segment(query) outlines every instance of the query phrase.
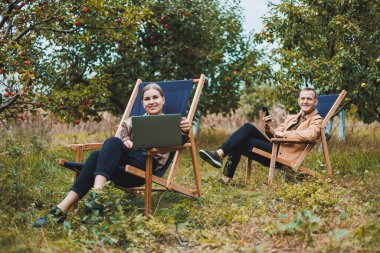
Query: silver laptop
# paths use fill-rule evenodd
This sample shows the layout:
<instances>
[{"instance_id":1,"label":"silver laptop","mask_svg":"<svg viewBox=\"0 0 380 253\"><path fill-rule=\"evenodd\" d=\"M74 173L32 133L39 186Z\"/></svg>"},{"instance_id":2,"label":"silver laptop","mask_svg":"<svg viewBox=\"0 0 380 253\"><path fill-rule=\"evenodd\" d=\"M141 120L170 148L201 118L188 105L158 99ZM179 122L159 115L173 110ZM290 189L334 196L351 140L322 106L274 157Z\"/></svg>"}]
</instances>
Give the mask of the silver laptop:
<instances>
[{"instance_id":1,"label":"silver laptop","mask_svg":"<svg viewBox=\"0 0 380 253\"><path fill-rule=\"evenodd\" d=\"M181 114L163 114L165 115L160 115L132 116L132 140L134 149L145 149L152 148L182 146L182 138L180 126Z\"/></svg>"}]
</instances>

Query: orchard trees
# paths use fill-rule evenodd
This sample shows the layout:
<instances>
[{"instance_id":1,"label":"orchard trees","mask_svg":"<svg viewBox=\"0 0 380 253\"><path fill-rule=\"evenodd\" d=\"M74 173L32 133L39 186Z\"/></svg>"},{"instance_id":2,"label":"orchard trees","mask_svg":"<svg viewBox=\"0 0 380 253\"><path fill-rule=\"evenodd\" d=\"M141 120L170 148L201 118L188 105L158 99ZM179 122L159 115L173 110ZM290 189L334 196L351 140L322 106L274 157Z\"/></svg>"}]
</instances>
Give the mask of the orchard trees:
<instances>
[{"instance_id":1,"label":"orchard trees","mask_svg":"<svg viewBox=\"0 0 380 253\"><path fill-rule=\"evenodd\" d=\"M107 88L110 78L108 74L102 72L101 67L112 62L116 51L136 40L136 33L140 27L142 18L149 19L149 10L141 6L132 5L131 1L121 0L98 1L94 0L64 1L32 1L9 0L0 2L0 85L3 89L2 98L2 106L0 110L0 118L16 118L19 113L26 111L35 111L38 107L51 111L72 122L92 118L100 120L97 111L107 105L109 94ZM14 103L8 103L11 98Z\"/></svg>"},{"instance_id":2,"label":"orchard trees","mask_svg":"<svg viewBox=\"0 0 380 253\"><path fill-rule=\"evenodd\" d=\"M125 87L126 83L133 85L138 77L145 81L185 79L198 78L202 72L207 75L208 82L201 99L205 109L208 113L220 112L227 114L238 107L241 81L240 73L244 66L244 61L248 47L242 35L242 14L238 1L187 1L174 0L170 1L151 1L149 7L152 13L152 19L146 19L138 33L139 39L132 45L119 49L117 62L104 67L104 72L110 74L112 82L108 87L112 93L111 98L116 110L120 111L124 109L130 90ZM134 1L142 3L146 1Z\"/></svg>"},{"instance_id":3,"label":"orchard trees","mask_svg":"<svg viewBox=\"0 0 380 253\"><path fill-rule=\"evenodd\" d=\"M338 93L343 89L349 90L348 96L351 100L351 110L356 112L365 122L371 122L380 119L380 31L379 27L380 19L380 0L371 1L365 0L283 0L280 4L271 4L269 13L264 19L265 27L263 31L255 36L259 42L265 40L271 43L275 42L270 56L275 66L273 72L267 77L278 86L278 91L288 109L297 108L292 102L300 86L313 86L321 93L325 94L332 93Z\"/></svg>"}]
</instances>

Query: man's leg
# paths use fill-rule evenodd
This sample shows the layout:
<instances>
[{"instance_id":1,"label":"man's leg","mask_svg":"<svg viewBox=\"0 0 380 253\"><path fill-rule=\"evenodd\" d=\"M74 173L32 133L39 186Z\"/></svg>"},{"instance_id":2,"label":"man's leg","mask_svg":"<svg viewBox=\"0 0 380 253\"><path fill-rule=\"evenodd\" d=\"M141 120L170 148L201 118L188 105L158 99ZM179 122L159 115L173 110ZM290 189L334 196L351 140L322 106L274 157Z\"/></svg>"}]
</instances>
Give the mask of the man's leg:
<instances>
[{"instance_id":1,"label":"man's leg","mask_svg":"<svg viewBox=\"0 0 380 253\"><path fill-rule=\"evenodd\" d=\"M246 147L248 144L248 140L260 140L260 141L269 143L268 139L253 125L249 123L246 123L237 130L221 145L219 149L223 150L224 156L226 156L236 151L242 151L242 147Z\"/></svg>"},{"instance_id":2,"label":"man's leg","mask_svg":"<svg viewBox=\"0 0 380 253\"><path fill-rule=\"evenodd\" d=\"M270 160L266 158L252 152L252 148L257 148L267 152L271 153L272 146L273 145L266 140L264 141L258 139L250 138L244 143L239 151L236 150L232 153L227 156L227 161L223 169L223 173L224 177L222 180L226 183L233 178L235 172L238 165L240 161L241 155L245 155L249 158L259 162L264 165L269 166Z\"/></svg>"},{"instance_id":3,"label":"man's leg","mask_svg":"<svg viewBox=\"0 0 380 253\"><path fill-rule=\"evenodd\" d=\"M248 139L256 139L264 141L269 142L265 136L253 125L249 123L246 123L233 133L221 146L218 150L214 151L200 150L199 154L201 158L209 163L213 166L217 168L222 168L222 158L230 154L235 153L242 153L242 148Z\"/></svg>"}]
</instances>

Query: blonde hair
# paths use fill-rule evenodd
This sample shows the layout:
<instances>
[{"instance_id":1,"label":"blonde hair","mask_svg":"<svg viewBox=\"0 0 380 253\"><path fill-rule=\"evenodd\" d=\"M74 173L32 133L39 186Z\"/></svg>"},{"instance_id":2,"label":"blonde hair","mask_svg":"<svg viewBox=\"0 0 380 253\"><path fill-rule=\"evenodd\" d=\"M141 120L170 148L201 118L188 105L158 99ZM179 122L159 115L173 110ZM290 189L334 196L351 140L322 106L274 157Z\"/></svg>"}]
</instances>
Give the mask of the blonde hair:
<instances>
[{"instance_id":1,"label":"blonde hair","mask_svg":"<svg viewBox=\"0 0 380 253\"><path fill-rule=\"evenodd\" d=\"M157 90L163 98L164 96L164 94L162 88L158 84L154 83L151 83L147 85L142 89L141 98L142 101L143 99L144 93L149 90L154 89L152 90Z\"/></svg>"}]
</instances>

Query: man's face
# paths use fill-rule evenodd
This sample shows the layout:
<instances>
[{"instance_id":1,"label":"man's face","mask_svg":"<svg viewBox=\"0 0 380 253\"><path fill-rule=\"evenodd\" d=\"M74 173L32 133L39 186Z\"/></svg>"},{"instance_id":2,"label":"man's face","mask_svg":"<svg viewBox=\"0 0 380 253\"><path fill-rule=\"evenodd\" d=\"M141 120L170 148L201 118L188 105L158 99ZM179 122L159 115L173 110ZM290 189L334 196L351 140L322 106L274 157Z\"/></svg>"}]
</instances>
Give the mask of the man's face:
<instances>
[{"instance_id":1,"label":"man's face","mask_svg":"<svg viewBox=\"0 0 380 253\"><path fill-rule=\"evenodd\" d=\"M309 91L305 90L306 91L301 91L298 101L299 106L303 115L306 115L310 113L314 110L316 105L317 105L318 101L315 97L315 93L313 91Z\"/></svg>"}]
</instances>

